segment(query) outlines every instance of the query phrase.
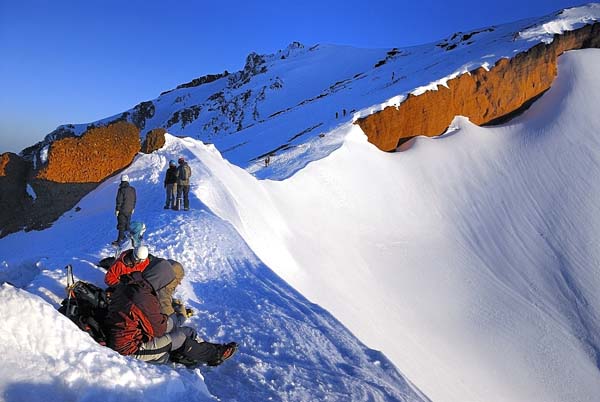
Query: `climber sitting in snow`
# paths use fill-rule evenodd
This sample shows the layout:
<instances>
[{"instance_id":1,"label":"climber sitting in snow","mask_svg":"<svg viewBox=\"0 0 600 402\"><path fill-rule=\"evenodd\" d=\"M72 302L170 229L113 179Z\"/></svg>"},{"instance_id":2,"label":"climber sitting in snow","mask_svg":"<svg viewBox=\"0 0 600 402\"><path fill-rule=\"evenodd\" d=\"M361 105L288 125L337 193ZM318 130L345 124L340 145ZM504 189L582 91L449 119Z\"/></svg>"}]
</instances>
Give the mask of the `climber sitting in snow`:
<instances>
[{"instance_id":1,"label":"climber sitting in snow","mask_svg":"<svg viewBox=\"0 0 600 402\"><path fill-rule=\"evenodd\" d=\"M175 272L165 264L156 264L143 272L137 271L122 275L119 283L113 290L108 307L108 311L104 324L107 331L108 346L123 355L128 355L151 363L164 363L170 360L191 366L201 363L212 365L218 365L233 355L237 349L237 344L233 342L226 344L216 344L204 341L198 337L194 329L181 325L186 318L177 312L169 316L162 314L158 294L160 290L175 280Z\"/></svg>"},{"instance_id":2,"label":"climber sitting in snow","mask_svg":"<svg viewBox=\"0 0 600 402\"><path fill-rule=\"evenodd\" d=\"M184 276L184 270L182 264L174 260L157 257L149 253L147 247L143 245L134 249L128 250L122 253L119 258L110 265L105 276L105 283L112 287L118 284L122 275L128 274L137 271L143 272L148 269L152 268L168 270L172 270L176 277L168 284L160 289L158 292L162 314L171 315L177 312L187 317L193 315L193 310L184 306L181 301L172 298L177 287L181 282Z\"/></svg>"}]
</instances>

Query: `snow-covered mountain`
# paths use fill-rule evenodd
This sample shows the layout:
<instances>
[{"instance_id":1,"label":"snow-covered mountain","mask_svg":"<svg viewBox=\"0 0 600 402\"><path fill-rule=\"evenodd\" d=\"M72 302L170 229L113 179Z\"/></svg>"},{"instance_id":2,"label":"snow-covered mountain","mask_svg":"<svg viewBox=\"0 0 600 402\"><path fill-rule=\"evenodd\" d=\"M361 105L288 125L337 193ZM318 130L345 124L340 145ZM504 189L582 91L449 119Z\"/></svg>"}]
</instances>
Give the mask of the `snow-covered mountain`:
<instances>
[{"instance_id":1,"label":"snow-covered mountain","mask_svg":"<svg viewBox=\"0 0 600 402\"><path fill-rule=\"evenodd\" d=\"M291 175L289 154L309 153L317 158L329 154L331 140L324 138L333 130L348 121L366 116L389 105L398 105L409 94L417 95L445 84L448 80L480 67L489 68L502 58L510 58L539 44L551 42L554 36L596 22L600 17L600 7L596 2L586 6L558 11L548 16L532 18L512 23L478 29L468 32L458 32L438 42L405 48L379 49L363 49L344 46L321 44L308 47L297 42L291 44L285 49L270 55L249 54L243 70L233 73L227 72L201 77L162 94L158 98L143 102L120 114L87 124L61 126L47 137L46 143L58 137L73 133L79 135L91 126L96 126L123 119L140 127L142 137L154 128L164 128L171 134L191 137L216 146L227 160L251 171L261 178L284 178ZM273 153L271 170L263 172L263 156ZM294 157L295 161L306 161L306 157ZM278 163L282 158L284 168L281 172Z\"/></svg>"},{"instance_id":2,"label":"snow-covered mountain","mask_svg":"<svg viewBox=\"0 0 600 402\"><path fill-rule=\"evenodd\" d=\"M114 198L119 178L108 179L45 231L14 233L0 240L0 280L11 282L0 287L0 312L5 324L0 327L0 394L5 401L208 400L239 401L281 400L286 401L595 401L600 387L600 284L597 239L600 228L600 185L595 178L600 172L600 116L595 109L600 100L600 49L568 52L560 57L558 77L554 85L523 114L506 124L482 129L459 116L443 137L412 139L393 155L376 149L342 109L361 114L361 79L345 87L355 95L337 98L334 90L313 110L310 102L263 123L264 136L251 127L214 138L213 144L167 134L165 147L149 155L139 155L126 171L139 194L134 219L144 221L149 228L146 239L152 253L182 261L187 273L177 295L199 312L190 322L207 340L240 342L240 353L219 368L190 370L173 366L150 366L99 346L55 310L64 294L64 265L73 264L77 277L101 285L104 272L94 264L114 250L107 244L115 237ZM185 156L193 169L190 212L165 211L162 181L169 159ZM277 152L273 166L258 169L250 160L288 138L275 128L315 124L325 114L331 117L321 127L286 152ZM578 21L593 17L597 4L566 12L521 32L520 37L543 35L568 26L559 16L577 15ZM405 95L397 88L368 108L376 111ZM477 45L488 54L503 54L503 41ZM293 62L295 53L319 52L294 46L278 63ZM218 83L222 79L170 92L158 99ZM439 70L459 61L439 54ZM448 39L440 50L456 43L452 51L471 46ZM432 77L415 69L414 82ZM265 78L272 67L250 79Z\"/></svg>"}]
</instances>

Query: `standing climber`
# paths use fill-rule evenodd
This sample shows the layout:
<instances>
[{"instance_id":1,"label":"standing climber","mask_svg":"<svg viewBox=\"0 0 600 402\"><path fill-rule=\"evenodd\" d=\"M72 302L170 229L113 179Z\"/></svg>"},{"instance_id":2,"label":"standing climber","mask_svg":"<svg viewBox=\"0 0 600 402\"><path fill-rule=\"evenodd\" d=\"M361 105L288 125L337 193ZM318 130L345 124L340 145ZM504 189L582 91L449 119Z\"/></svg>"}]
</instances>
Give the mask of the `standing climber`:
<instances>
[{"instance_id":1,"label":"standing climber","mask_svg":"<svg viewBox=\"0 0 600 402\"><path fill-rule=\"evenodd\" d=\"M180 157L178 160L179 165L177 169L177 204L173 209L177 210L181 208L182 200L183 197L183 207L185 211L189 211L189 200L190 178L192 173L191 169L183 157Z\"/></svg>"},{"instance_id":2,"label":"standing climber","mask_svg":"<svg viewBox=\"0 0 600 402\"><path fill-rule=\"evenodd\" d=\"M174 160L169 161L169 167L166 172L164 182L164 187L166 190L166 201L164 209L174 208L176 204L177 194L177 168Z\"/></svg>"},{"instance_id":3,"label":"standing climber","mask_svg":"<svg viewBox=\"0 0 600 402\"><path fill-rule=\"evenodd\" d=\"M124 174L121 177L121 183L120 183L116 198L116 206L115 213L117 217L117 224L118 236L117 240L112 243L113 245L117 246L125 239L125 235L129 228L132 213L133 214L136 203L136 193L135 188L130 185L128 175Z\"/></svg>"}]
</instances>

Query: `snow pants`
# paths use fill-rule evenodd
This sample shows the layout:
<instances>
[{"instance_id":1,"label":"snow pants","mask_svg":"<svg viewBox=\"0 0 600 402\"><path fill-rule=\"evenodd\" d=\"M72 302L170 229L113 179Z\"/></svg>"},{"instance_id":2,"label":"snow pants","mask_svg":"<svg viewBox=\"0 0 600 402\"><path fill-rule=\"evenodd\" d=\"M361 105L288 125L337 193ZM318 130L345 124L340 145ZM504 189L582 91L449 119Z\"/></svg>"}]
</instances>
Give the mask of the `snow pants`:
<instances>
[{"instance_id":1,"label":"snow pants","mask_svg":"<svg viewBox=\"0 0 600 402\"><path fill-rule=\"evenodd\" d=\"M176 206L177 196L177 186L176 182L171 184L166 184L166 200L165 207L167 208L171 208Z\"/></svg>"},{"instance_id":2,"label":"snow pants","mask_svg":"<svg viewBox=\"0 0 600 402\"><path fill-rule=\"evenodd\" d=\"M140 345L139 349L132 357L151 363L160 364L168 362L171 351L188 358L198 362L208 362L216 360L219 356L218 349L218 345L203 341L197 337L195 332L192 328L186 327L179 327L174 329L169 333L161 337L155 338Z\"/></svg>"},{"instance_id":3,"label":"snow pants","mask_svg":"<svg viewBox=\"0 0 600 402\"><path fill-rule=\"evenodd\" d=\"M124 240L126 232L129 230L130 223L131 217L131 212L127 213L123 212L119 212L118 216L117 217L117 228L118 232L119 232L117 241L121 241Z\"/></svg>"},{"instance_id":4,"label":"snow pants","mask_svg":"<svg viewBox=\"0 0 600 402\"><path fill-rule=\"evenodd\" d=\"M181 184L177 184L177 194L178 208L181 208L182 201L183 202L183 206L185 210L189 209L189 195L190 185Z\"/></svg>"}]
</instances>

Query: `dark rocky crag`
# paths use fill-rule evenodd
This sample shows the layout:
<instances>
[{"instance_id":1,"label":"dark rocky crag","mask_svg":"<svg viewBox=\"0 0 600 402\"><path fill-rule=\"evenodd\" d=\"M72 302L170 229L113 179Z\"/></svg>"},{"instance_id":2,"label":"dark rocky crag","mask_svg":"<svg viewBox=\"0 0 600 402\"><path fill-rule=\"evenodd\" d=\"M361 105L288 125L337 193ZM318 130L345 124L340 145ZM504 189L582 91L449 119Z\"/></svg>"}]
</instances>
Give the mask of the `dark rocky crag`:
<instances>
[{"instance_id":1,"label":"dark rocky crag","mask_svg":"<svg viewBox=\"0 0 600 402\"><path fill-rule=\"evenodd\" d=\"M118 122L105 127L91 128L80 137L72 136L65 136L52 142L49 146L46 163L40 164L39 146L37 154L32 152L27 154L29 160L16 154L8 153L0 155L0 237L21 230L40 230L48 227L65 212L74 207L80 199L96 187L104 180L130 164L140 148L139 129L132 124L124 122Z\"/></svg>"},{"instance_id":2,"label":"dark rocky crag","mask_svg":"<svg viewBox=\"0 0 600 402\"><path fill-rule=\"evenodd\" d=\"M600 47L600 22L560 35L555 35L552 43L548 44L541 43L524 52L518 54L511 59L500 59L490 71L480 68L448 81L446 87L440 85L436 91L428 91L418 96L410 95L397 107L387 107L383 110L356 121L368 137L369 141L384 151L393 151L403 142L417 135L436 136L444 133L456 115L468 116L470 121L478 125L492 124L503 121L505 117L513 116L550 88L557 74L557 59L563 53L569 50Z\"/></svg>"}]
</instances>

